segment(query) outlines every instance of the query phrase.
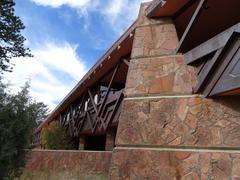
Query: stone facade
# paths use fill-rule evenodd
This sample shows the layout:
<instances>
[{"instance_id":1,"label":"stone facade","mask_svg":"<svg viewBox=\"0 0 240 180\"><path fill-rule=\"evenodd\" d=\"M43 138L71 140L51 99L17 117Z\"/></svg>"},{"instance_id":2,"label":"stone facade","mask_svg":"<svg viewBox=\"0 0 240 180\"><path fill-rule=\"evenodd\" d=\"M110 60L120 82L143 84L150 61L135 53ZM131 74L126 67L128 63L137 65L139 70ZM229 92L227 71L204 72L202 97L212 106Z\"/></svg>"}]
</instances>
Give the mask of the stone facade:
<instances>
[{"instance_id":1,"label":"stone facade","mask_svg":"<svg viewBox=\"0 0 240 180\"><path fill-rule=\"evenodd\" d=\"M146 179L167 180L182 179L186 180L191 179L198 180L217 179L240 179L239 169L240 165L240 151L236 150L240 148L240 97L219 97L212 99L208 99L200 95L193 95L192 90L196 84L196 71L193 67L187 66L184 62L184 57L180 54L176 54L176 49L178 42L176 31L174 25L171 20L167 18L157 19L150 19L146 18L144 11L148 4L144 3L141 7L138 19L138 25L135 32L129 69L126 83L125 96L119 122L116 139L116 148L114 148L109 174L109 179L126 179L141 180Z\"/></svg>"},{"instance_id":2,"label":"stone facade","mask_svg":"<svg viewBox=\"0 0 240 180\"><path fill-rule=\"evenodd\" d=\"M131 61L127 78L126 89L126 97L135 96L144 96L156 94L166 95L187 94L191 94L193 85L196 82L193 68L187 67L184 62L183 55L172 55L168 56L163 56L144 58L132 59Z\"/></svg>"},{"instance_id":3,"label":"stone facade","mask_svg":"<svg viewBox=\"0 0 240 180\"><path fill-rule=\"evenodd\" d=\"M204 98L200 96L195 96L169 97L163 96L156 99L125 100L119 125L116 145L140 145L163 146L173 146L208 147L229 147L236 148L240 146L240 105L239 107L240 97L233 97L217 98L213 100Z\"/></svg>"},{"instance_id":4,"label":"stone facade","mask_svg":"<svg viewBox=\"0 0 240 180\"><path fill-rule=\"evenodd\" d=\"M86 137L82 135L81 135L79 139L79 148L77 149L82 150L86 149L85 148L85 145Z\"/></svg>"},{"instance_id":5,"label":"stone facade","mask_svg":"<svg viewBox=\"0 0 240 180\"><path fill-rule=\"evenodd\" d=\"M115 141L116 131L115 129L109 129L106 134L106 141L105 150L108 151L112 151L115 145Z\"/></svg>"},{"instance_id":6,"label":"stone facade","mask_svg":"<svg viewBox=\"0 0 240 180\"><path fill-rule=\"evenodd\" d=\"M228 152L211 152L183 151L159 150L153 149L115 149L112 160L112 165L110 175L111 179L118 180L126 179L137 180L144 180L148 179L155 180L179 180L177 179L186 180L240 180L240 153Z\"/></svg>"},{"instance_id":7,"label":"stone facade","mask_svg":"<svg viewBox=\"0 0 240 180\"><path fill-rule=\"evenodd\" d=\"M109 168L112 154L111 152L101 152L79 151L66 151L56 150L58 151L50 150L33 150L29 156L28 162L27 162L26 166L26 170L34 171L44 169L46 169L50 171L76 171L79 173L91 174L102 173L108 173Z\"/></svg>"},{"instance_id":8,"label":"stone facade","mask_svg":"<svg viewBox=\"0 0 240 180\"><path fill-rule=\"evenodd\" d=\"M145 15L145 9L150 4L146 3L141 6L134 37L131 58L126 82L125 95L121 112L115 141L115 131L108 131L106 135L106 150L114 150L111 152L93 152L81 151L77 152L51 151L40 152L36 151L32 152L32 157L27 165L27 169L36 169L47 168L54 170L59 168L65 170L71 170L75 169L81 172L88 173L96 173L100 172L109 173L109 179L116 180L143 180L147 179L154 180L211 180L240 180L240 101L240 97L216 97L209 100L201 95L193 94L192 90L196 85L196 69L185 64L183 55L175 53L178 43L178 39L175 27L170 18L152 19L148 19ZM84 136L81 136L78 149L83 150L85 142Z\"/></svg>"}]
</instances>

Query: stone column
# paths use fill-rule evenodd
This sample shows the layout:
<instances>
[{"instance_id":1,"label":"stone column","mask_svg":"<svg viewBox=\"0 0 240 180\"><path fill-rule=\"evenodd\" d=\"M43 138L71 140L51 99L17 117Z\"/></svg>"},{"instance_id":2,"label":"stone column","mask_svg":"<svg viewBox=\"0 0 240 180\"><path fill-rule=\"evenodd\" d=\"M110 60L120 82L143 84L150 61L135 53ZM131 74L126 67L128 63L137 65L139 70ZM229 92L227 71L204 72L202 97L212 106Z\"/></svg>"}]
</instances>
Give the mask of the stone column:
<instances>
[{"instance_id":1,"label":"stone column","mask_svg":"<svg viewBox=\"0 0 240 180\"><path fill-rule=\"evenodd\" d=\"M235 177L240 178L240 174L238 170L240 166L240 154L230 151L240 147L240 114L239 97L229 99L218 98L213 100L204 98L200 95L193 95L192 90L196 82L195 70L191 67L185 64L183 55L175 53L178 42L178 39L175 27L170 18L154 19L149 19L145 17L144 9L149 5L145 3L141 7L138 19L138 25L135 32L130 64L127 77L126 88L126 96L124 99L117 132L116 141L116 148L114 148L110 173L110 179L160 179L164 180L179 179L207 179L210 177L215 177L212 179L229 179L229 177ZM226 148L231 150L224 151Z\"/></svg>"},{"instance_id":2,"label":"stone column","mask_svg":"<svg viewBox=\"0 0 240 180\"><path fill-rule=\"evenodd\" d=\"M86 138L85 136L80 136L79 141L79 150L84 150L85 146L85 142Z\"/></svg>"},{"instance_id":3,"label":"stone column","mask_svg":"<svg viewBox=\"0 0 240 180\"><path fill-rule=\"evenodd\" d=\"M112 151L114 147L115 143L115 139L116 133L115 129L109 129L106 134L106 141L105 150L108 151Z\"/></svg>"}]
</instances>

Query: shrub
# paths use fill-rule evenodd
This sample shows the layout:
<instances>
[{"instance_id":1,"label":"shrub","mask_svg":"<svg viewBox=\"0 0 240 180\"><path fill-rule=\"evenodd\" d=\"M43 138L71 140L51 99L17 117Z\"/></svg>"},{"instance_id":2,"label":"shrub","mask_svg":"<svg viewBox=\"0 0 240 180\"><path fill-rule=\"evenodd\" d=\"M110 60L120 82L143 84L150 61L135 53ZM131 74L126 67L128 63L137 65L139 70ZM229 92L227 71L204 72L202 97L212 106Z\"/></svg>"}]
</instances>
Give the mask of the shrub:
<instances>
[{"instance_id":1,"label":"shrub","mask_svg":"<svg viewBox=\"0 0 240 180\"><path fill-rule=\"evenodd\" d=\"M49 149L73 149L73 144L71 141L71 139L67 134L64 128L61 127L58 122L54 121L50 123L49 126L48 126L44 128L43 129L41 133L41 144L44 148Z\"/></svg>"},{"instance_id":2,"label":"shrub","mask_svg":"<svg viewBox=\"0 0 240 180\"><path fill-rule=\"evenodd\" d=\"M29 94L29 86L28 82L17 94L10 94L8 91L9 86L2 83L1 78L0 79L0 179L3 180L12 179L20 176L25 165L27 149L30 149L31 137L37 120L42 118L41 114L45 116L39 108L44 106L39 107L37 102L33 102Z\"/></svg>"}]
</instances>

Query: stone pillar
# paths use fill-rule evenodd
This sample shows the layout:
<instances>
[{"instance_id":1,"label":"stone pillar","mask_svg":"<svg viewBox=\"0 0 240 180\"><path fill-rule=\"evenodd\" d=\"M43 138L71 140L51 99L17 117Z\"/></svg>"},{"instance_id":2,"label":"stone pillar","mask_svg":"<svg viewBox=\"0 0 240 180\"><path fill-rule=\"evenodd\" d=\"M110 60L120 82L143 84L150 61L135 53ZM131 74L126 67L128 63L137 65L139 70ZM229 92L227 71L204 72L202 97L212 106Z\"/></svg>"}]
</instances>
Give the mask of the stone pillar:
<instances>
[{"instance_id":1,"label":"stone pillar","mask_svg":"<svg viewBox=\"0 0 240 180\"><path fill-rule=\"evenodd\" d=\"M116 130L114 129L109 129L106 134L106 141L105 150L108 151L112 151L114 147L115 143Z\"/></svg>"},{"instance_id":2,"label":"stone pillar","mask_svg":"<svg viewBox=\"0 0 240 180\"><path fill-rule=\"evenodd\" d=\"M84 136L80 136L79 141L79 150L84 150L85 148L85 143L86 137Z\"/></svg>"},{"instance_id":3,"label":"stone pillar","mask_svg":"<svg viewBox=\"0 0 240 180\"><path fill-rule=\"evenodd\" d=\"M157 19L149 19L145 17L144 9L149 5L145 3L141 7L138 19L138 24L135 32L130 64L126 84L126 96L124 99L117 132L116 141L116 148L114 148L110 173L110 179L160 179L164 180L181 179L207 179L211 177L218 179L240 178L240 174L238 170L240 166L240 155L232 150L240 147L240 97L230 98L217 98L213 100L204 98L200 95L193 95L192 90L196 82L195 70L191 67L185 64L183 55L175 53L178 42L176 30L172 20L167 18Z\"/></svg>"}]
</instances>

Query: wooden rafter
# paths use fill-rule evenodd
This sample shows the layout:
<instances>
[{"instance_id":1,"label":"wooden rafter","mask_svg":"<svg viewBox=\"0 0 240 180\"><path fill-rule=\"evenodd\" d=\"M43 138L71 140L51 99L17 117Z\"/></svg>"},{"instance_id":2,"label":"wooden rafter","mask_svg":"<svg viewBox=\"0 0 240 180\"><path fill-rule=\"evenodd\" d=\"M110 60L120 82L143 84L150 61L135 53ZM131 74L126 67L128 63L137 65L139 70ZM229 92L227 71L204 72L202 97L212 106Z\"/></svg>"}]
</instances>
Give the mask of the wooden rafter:
<instances>
[{"instance_id":1,"label":"wooden rafter","mask_svg":"<svg viewBox=\"0 0 240 180\"><path fill-rule=\"evenodd\" d=\"M196 21L198 17L198 16L202 9L204 4L205 4L206 0L201 0L198 5L198 6L193 15L189 23L182 36L179 43L177 48L177 52L179 51L185 39L193 26L193 25Z\"/></svg>"},{"instance_id":2,"label":"wooden rafter","mask_svg":"<svg viewBox=\"0 0 240 180\"><path fill-rule=\"evenodd\" d=\"M125 59L121 59L119 63L109 72L102 78L104 78L111 73L111 77L104 93L98 90L101 88L95 85L93 88L88 88L87 90L78 101L71 104L64 113L60 113L63 120L61 124L63 127L67 128L67 130L71 136L78 136L86 128L90 128L91 132L95 134L96 130L105 132L114 118L116 120L115 115L116 117L116 112L119 112L118 109L119 108L123 98L123 91L120 89L115 92L111 93L112 87L115 80L119 71L121 64L125 63L128 67L128 61ZM94 96L97 94L100 99L97 103L94 100ZM98 84L101 86L101 83Z\"/></svg>"}]
</instances>

